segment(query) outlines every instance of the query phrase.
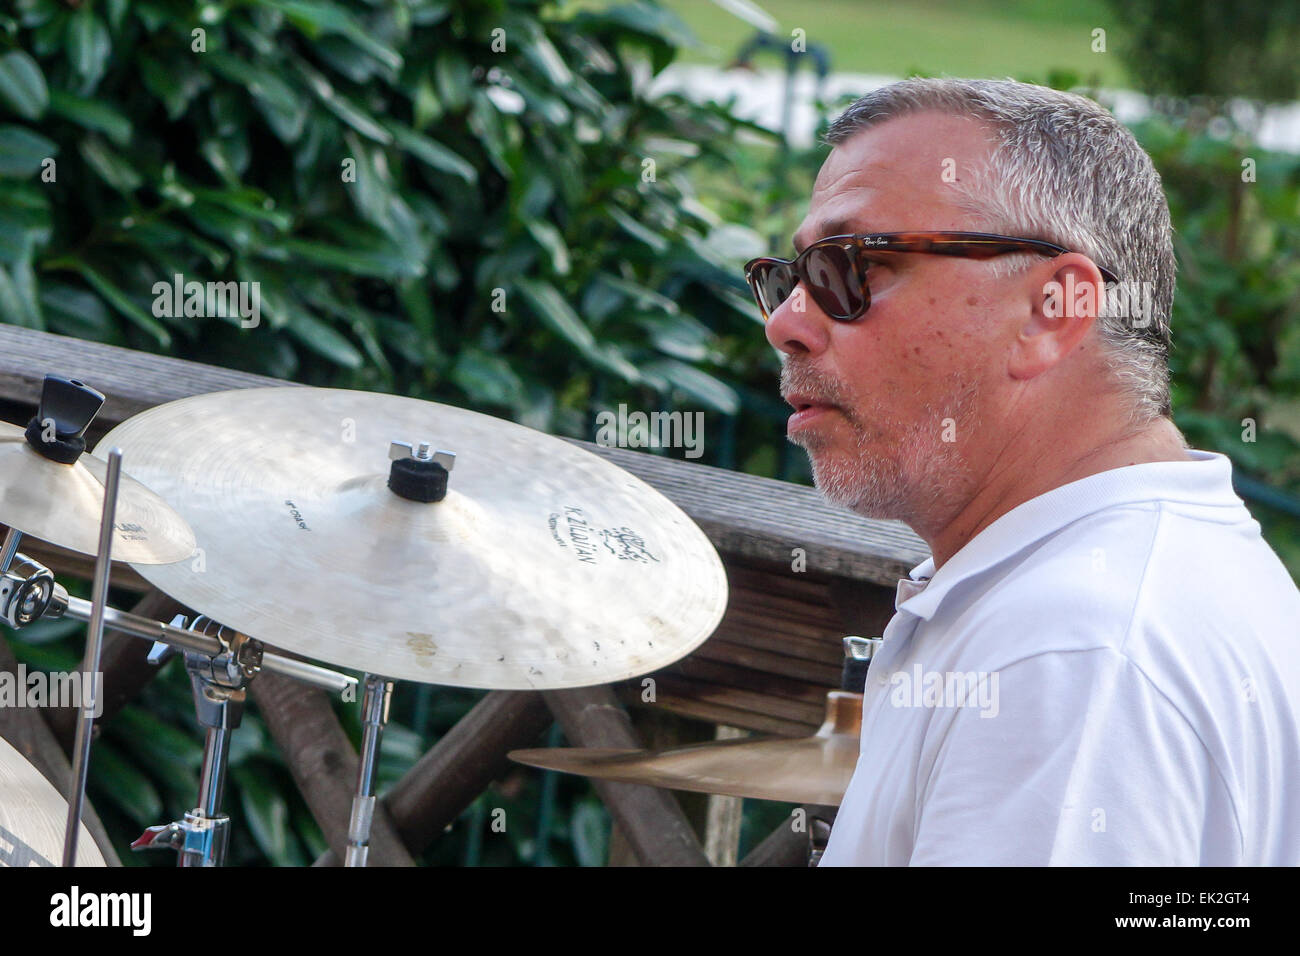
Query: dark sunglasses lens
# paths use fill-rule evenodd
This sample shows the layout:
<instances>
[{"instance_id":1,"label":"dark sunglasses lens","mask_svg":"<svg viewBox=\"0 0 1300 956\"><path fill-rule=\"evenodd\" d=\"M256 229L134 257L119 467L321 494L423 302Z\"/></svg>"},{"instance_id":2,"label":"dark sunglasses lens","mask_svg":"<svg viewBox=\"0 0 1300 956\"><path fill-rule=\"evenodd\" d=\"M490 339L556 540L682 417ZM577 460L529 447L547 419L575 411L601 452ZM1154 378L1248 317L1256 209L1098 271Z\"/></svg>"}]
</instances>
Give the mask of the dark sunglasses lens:
<instances>
[{"instance_id":1,"label":"dark sunglasses lens","mask_svg":"<svg viewBox=\"0 0 1300 956\"><path fill-rule=\"evenodd\" d=\"M820 308L831 318L846 319L858 316L865 309L864 284L858 265L856 252L835 244L811 248L805 261L805 270L809 280L809 290Z\"/></svg>"},{"instance_id":2,"label":"dark sunglasses lens","mask_svg":"<svg viewBox=\"0 0 1300 956\"><path fill-rule=\"evenodd\" d=\"M797 284L797 278L790 265L782 263L761 263L754 268L755 286L758 292L763 309L769 317L791 294Z\"/></svg>"}]
</instances>

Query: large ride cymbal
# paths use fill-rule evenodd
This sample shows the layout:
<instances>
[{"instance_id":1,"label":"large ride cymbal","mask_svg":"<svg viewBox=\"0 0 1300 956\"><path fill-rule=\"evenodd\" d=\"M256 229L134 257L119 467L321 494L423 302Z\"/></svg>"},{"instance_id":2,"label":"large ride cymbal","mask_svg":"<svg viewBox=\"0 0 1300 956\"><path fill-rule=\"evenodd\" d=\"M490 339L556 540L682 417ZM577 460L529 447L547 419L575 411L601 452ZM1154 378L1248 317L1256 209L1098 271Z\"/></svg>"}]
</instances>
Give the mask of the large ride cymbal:
<instances>
[{"instance_id":1,"label":"large ride cymbal","mask_svg":"<svg viewBox=\"0 0 1300 956\"><path fill-rule=\"evenodd\" d=\"M29 447L22 428L0 421L0 523L43 541L88 555L96 555L103 504L106 462L84 453L73 465L47 459ZM130 476L130 458L125 456L116 509L112 559L135 564L160 564L180 561L194 555L195 540L189 526L162 498Z\"/></svg>"},{"instance_id":2,"label":"large ride cymbal","mask_svg":"<svg viewBox=\"0 0 1300 956\"><path fill-rule=\"evenodd\" d=\"M659 751L588 748L546 748L511 751L509 759L531 766L618 782L644 784L670 789L797 803L838 806L842 801L856 765L860 748L861 695L833 691L828 697L827 720L814 736L805 738L755 738L717 741Z\"/></svg>"},{"instance_id":3,"label":"large ride cymbal","mask_svg":"<svg viewBox=\"0 0 1300 956\"><path fill-rule=\"evenodd\" d=\"M547 689L608 683L656 670L689 653L713 632L725 608L727 589L722 563L701 530L674 504L634 476L562 440L485 415L399 396L332 389L276 387L207 394L156 407L120 424L100 444L121 446L134 474L168 500L195 529L199 558L182 566L137 568L149 582L179 601L254 638L330 663L399 679L478 688ZM456 454L444 501L422 502L400 497L388 487L390 442L428 443Z\"/></svg>"},{"instance_id":4,"label":"large ride cymbal","mask_svg":"<svg viewBox=\"0 0 1300 956\"><path fill-rule=\"evenodd\" d=\"M67 801L13 746L0 737L0 867L61 866L68 809ZM103 867L107 864L83 822L78 840L76 865Z\"/></svg>"}]
</instances>

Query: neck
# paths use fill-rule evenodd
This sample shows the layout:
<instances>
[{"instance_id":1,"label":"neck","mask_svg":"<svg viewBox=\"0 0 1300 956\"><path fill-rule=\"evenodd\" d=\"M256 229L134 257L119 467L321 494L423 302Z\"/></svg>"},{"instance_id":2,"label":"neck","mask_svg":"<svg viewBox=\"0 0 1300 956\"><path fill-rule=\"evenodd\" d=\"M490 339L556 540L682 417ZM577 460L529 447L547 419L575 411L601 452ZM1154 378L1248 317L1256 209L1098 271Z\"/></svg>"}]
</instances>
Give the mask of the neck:
<instances>
[{"instance_id":1,"label":"neck","mask_svg":"<svg viewBox=\"0 0 1300 956\"><path fill-rule=\"evenodd\" d=\"M1091 435L1081 421L1079 431L1055 426L1052 435L1040 434L1032 440L1024 432L1015 435L983 469L983 478L955 516L929 527L913 527L930 547L937 570L986 527L1017 506L1061 486L1104 471L1144 463L1187 460L1185 440L1170 420L1161 418L1135 431ZM1063 434L1080 436L1063 449L1053 448Z\"/></svg>"}]
</instances>

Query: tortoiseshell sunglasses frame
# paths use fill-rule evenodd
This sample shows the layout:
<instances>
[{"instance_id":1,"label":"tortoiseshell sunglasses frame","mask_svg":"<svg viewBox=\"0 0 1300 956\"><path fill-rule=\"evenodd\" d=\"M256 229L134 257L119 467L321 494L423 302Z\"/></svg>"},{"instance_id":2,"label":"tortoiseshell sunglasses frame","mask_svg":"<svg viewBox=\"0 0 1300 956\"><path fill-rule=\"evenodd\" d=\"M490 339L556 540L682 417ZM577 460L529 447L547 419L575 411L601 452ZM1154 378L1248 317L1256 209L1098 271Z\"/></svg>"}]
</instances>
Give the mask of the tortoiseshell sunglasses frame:
<instances>
[{"instance_id":1,"label":"tortoiseshell sunglasses frame","mask_svg":"<svg viewBox=\"0 0 1300 956\"><path fill-rule=\"evenodd\" d=\"M828 311L816 294L816 288L804 265L810 252L834 244L854 253L917 253L955 256L964 258L987 259L1010 253L1033 252L1053 257L1068 253L1069 249L1049 241L973 232L943 231L914 231L908 232L842 235L823 238L812 243L793 260L759 256L745 264L745 275L765 323L771 316L760 291L758 270L763 267L772 268L783 266L790 268L830 318L844 322L856 320L870 308L871 299L864 269L859 286L863 303L860 309L841 315ZM1108 269L1097 266L1106 283L1118 283L1118 278Z\"/></svg>"}]
</instances>

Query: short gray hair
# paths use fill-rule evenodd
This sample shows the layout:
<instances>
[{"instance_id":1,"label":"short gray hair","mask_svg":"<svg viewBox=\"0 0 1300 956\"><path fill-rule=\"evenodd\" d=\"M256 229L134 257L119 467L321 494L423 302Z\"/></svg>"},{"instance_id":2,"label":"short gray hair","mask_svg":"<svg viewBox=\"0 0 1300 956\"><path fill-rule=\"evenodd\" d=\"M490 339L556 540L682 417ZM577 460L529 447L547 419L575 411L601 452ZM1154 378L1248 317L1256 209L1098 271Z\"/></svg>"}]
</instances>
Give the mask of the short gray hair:
<instances>
[{"instance_id":1,"label":"short gray hair","mask_svg":"<svg viewBox=\"0 0 1300 956\"><path fill-rule=\"evenodd\" d=\"M1137 426L1171 414L1168 359L1176 266L1168 207L1158 172L1131 132L1098 104L1081 96L1014 81L912 78L872 91L849 106L830 126L825 140L834 147L861 131L902 115L932 110L975 118L989 126L995 147L988 167L956 183L963 191L962 207L981 219L989 231L1048 240L1085 254L1126 282L1147 283L1151 313L1140 326L1103 306L1097 322L1098 334L1108 350L1117 383L1134 398L1133 423ZM994 261L1004 275L1039 257L1016 256Z\"/></svg>"}]
</instances>

